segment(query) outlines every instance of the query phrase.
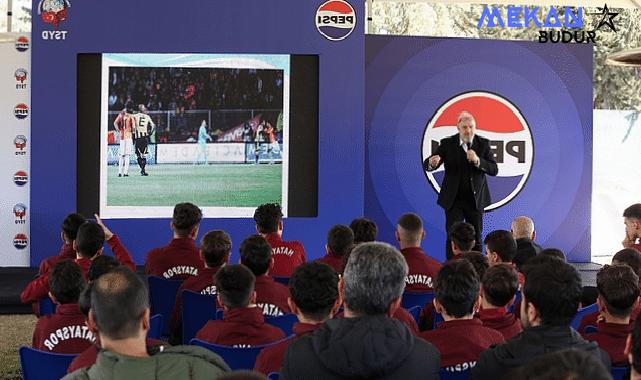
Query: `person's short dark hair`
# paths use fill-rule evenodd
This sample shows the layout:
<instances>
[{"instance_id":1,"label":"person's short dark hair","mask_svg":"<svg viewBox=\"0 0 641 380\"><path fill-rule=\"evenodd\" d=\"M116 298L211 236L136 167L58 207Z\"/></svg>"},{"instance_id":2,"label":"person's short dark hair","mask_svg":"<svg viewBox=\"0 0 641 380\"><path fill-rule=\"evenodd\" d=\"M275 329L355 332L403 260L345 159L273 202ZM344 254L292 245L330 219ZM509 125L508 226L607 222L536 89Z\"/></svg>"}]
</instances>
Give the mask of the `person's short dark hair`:
<instances>
[{"instance_id":1,"label":"person's short dark hair","mask_svg":"<svg viewBox=\"0 0 641 380\"><path fill-rule=\"evenodd\" d=\"M63 221L61 227L63 233L68 240L72 241L76 240L77 232L79 227L87 221L84 216L80 214L76 213L72 213L67 215Z\"/></svg>"},{"instance_id":2,"label":"person's short dark hair","mask_svg":"<svg viewBox=\"0 0 641 380\"><path fill-rule=\"evenodd\" d=\"M613 256L612 261L612 265L617 263L621 264L625 264L631 267L635 274L641 278L641 253L635 249L631 248L626 248L619 251Z\"/></svg>"},{"instance_id":3,"label":"person's short dark hair","mask_svg":"<svg viewBox=\"0 0 641 380\"><path fill-rule=\"evenodd\" d=\"M268 272L272 255L271 245L260 235L251 235L242 242L239 249L240 255L241 263L251 270L255 276L259 276Z\"/></svg>"},{"instance_id":4,"label":"person's short dark hair","mask_svg":"<svg viewBox=\"0 0 641 380\"><path fill-rule=\"evenodd\" d=\"M101 255L91 261L88 272L88 281L93 282L102 275L121 265L119 261L113 257L109 256Z\"/></svg>"},{"instance_id":5,"label":"person's short dark hair","mask_svg":"<svg viewBox=\"0 0 641 380\"><path fill-rule=\"evenodd\" d=\"M76 239L77 253L84 258L90 258L96 255L97 252L103 247L105 240L104 230L96 223L92 221L87 221L78 228Z\"/></svg>"},{"instance_id":6,"label":"person's short dark hair","mask_svg":"<svg viewBox=\"0 0 641 380\"><path fill-rule=\"evenodd\" d=\"M637 203L632 205L625 209L623 213L623 217L628 218L633 218L638 220L641 221L641 203Z\"/></svg>"},{"instance_id":7,"label":"person's short dark hair","mask_svg":"<svg viewBox=\"0 0 641 380\"><path fill-rule=\"evenodd\" d=\"M552 264L560 262L565 262L557 257L559 256L551 255L537 255L537 256L530 258L524 266L521 271L526 277L529 270L533 267L539 265L551 263Z\"/></svg>"},{"instance_id":8,"label":"person's short dark hair","mask_svg":"<svg viewBox=\"0 0 641 380\"><path fill-rule=\"evenodd\" d=\"M480 282L472 265L468 260L452 260L444 264L438 272L434 286L435 298L443 307L448 315L457 318L461 318L474 312L474 307L478 299L480 287Z\"/></svg>"},{"instance_id":9,"label":"person's short dark hair","mask_svg":"<svg viewBox=\"0 0 641 380\"><path fill-rule=\"evenodd\" d=\"M415 239L420 238L423 231L423 224L422 220L418 214L412 213L406 213L401 216L396 224Z\"/></svg>"},{"instance_id":10,"label":"person's short dark hair","mask_svg":"<svg viewBox=\"0 0 641 380\"><path fill-rule=\"evenodd\" d=\"M305 316L316 321L323 321L327 319L335 303L338 296L338 275L333 268L328 265L317 262L310 262L302 264L295 269L289 281L289 288L292 300Z\"/></svg>"},{"instance_id":11,"label":"person's short dark hair","mask_svg":"<svg viewBox=\"0 0 641 380\"><path fill-rule=\"evenodd\" d=\"M214 230L206 233L201 240L200 247L204 260L208 267L216 267L222 265L230 253L232 248L232 242L230 236L225 231L219 230Z\"/></svg>"},{"instance_id":12,"label":"person's short dark hair","mask_svg":"<svg viewBox=\"0 0 641 380\"><path fill-rule=\"evenodd\" d=\"M199 225L202 219L202 211L195 205L191 203L177 203L174 208L172 220L173 227L176 234L181 237L186 237Z\"/></svg>"},{"instance_id":13,"label":"person's short dark hair","mask_svg":"<svg viewBox=\"0 0 641 380\"><path fill-rule=\"evenodd\" d=\"M81 312L86 320L88 317L88 315L91 308L91 299L92 283L88 283L84 290L81 293L78 299L78 305Z\"/></svg>"},{"instance_id":14,"label":"person's short dark hair","mask_svg":"<svg viewBox=\"0 0 641 380\"><path fill-rule=\"evenodd\" d=\"M639 284L639 278L630 267L624 264L618 264L616 265L605 265L598 271L596 279L598 292L604 302L608 312L615 317L624 318L630 316L632 309L637 301L640 293Z\"/></svg>"},{"instance_id":15,"label":"person's short dark hair","mask_svg":"<svg viewBox=\"0 0 641 380\"><path fill-rule=\"evenodd\" d=\"M517 271L509 264L505 263L501 263L491 267L486 271L482 281L482 286L485 299L492 305L496 307L505 307L515 295L519 286Z\"/></svg>"},{"instance_id":16,"label":"person's short dark hair","mask_svg":"<svg viewBox=\"0 0 641 380\"><path fill-rule=\"evenodd\" d=\"M101 276L92 284L91 299L91 313L94 317L99 333L112 339L119 340L133 337L139 333L140 321L144 314L149 308L149 296L147 286L135 273L125 266L120 266Z\"/></svg>"},{"instance_id":17,"label":"person's short dark hair","mask_svg":"<svg viewBox=\"0 0 641 380\"><path fill-rule=\"evenodd\" d=\"M484 243L490 251L497 254L502 262L510 263L517 251L517 244L511 232L506 230L496 230L489 233L484 239Z\"/></svg>"},{"instance_id":18,"label":"person's short dark hair","mask_svg":"<svg viewBox=\"0 0 641 380\"><path fill-rule=\"evenodd\" d=\"M251 301L251 298L254 291L255 276L246 266L239 264L227 265L219 269L214 277L217 292L221 299L223 305L231 309L247 307Z\"/></svg>"},{"instance_id":19,"label":"person's short dark hair","mask_svg":"<svg viewBox=\"0 0 641 380\"><path fill-rule=\"evenodd\" d=\"M469 251L461 253L459 259L464 259L470 262L473 266L477 274L479 281L482 279L486 271L489 267L489 262L487 257L480 252L476 251Z\"/></svg>"},{"instance_id":20,"label":"person's short dark hair","mask_svg":"<svg viewBox=\"0 0 641 380\"><path fill-rule=\"evenodd\" d=\"M559 259L565 262L567 262L566 256L565 255L560 249L552 248L547 248L542 250L539 254L544 256L547 255L558 258Z\"/></svg>"},{"instance_id":21,"label":"person's short dark hair","mask_svg":"<svg viewBox=\"0 0 641 380\"><path fill-rule=\"evenodd\" d=\"M574 267L556 258L549 258L548 260L536 265L528 264L525 276L526 280L523 289L524 302L532 303L539 313L542 325L564 326L569 325L576 314L580 303L582 291L580 275Z\"/></svg>"},{"instance_id":22,"label":"person's short dark hair","mask_svg":"<svg viewBox=\"0 0 641 380\"><path fill-rule=\"evenodd\" d=\"M611 375L597 356L589 352L572 349L568 349L546 354L539 357L519 368L508 373L504 379L511 380L575 380L579 379L606 380L612 379Z\"/></svg>"},{"instance_id":23,"label":"person's short dark hair","mask_svg":"<svg viewBox=\"0 0 641 380\"><path fill-rule=\"evenodd\" d=\"M378 232L378 227L374 222L364 217L352 220L349 227L353 230L354 236L354 243L357 244L367 242L371 242L376 240Z\"/></svg>"},{"instance_id":24,"label":"person's short dark hair","mask_svg":"<svg viewBox=\"0 0 641 380\"><path fill-rule=\"evenodd\" d=\"M637 318L634 323L633 328L631 335L631 342L630 353L632 357L632 361L631 366L637 373L641 373L641 318Z\"/></svg>"},{"instance_id":25,"label":"person's short dark hair","mask_svg":"<svg viewBox=\"0 0 641 380\"><path fill-rule=\"evenodd\" d=\"M327 238L327 244L331 251L335 254L339 256L343 256L349 252L353 248L354 242L354 234L352 230L348 227L344 225L335 225L328 231Z\"/></svg>"},{"instance_id":26,"label":"person's short dark hair","mask_svg":"<svg viewBox=\"0 0 641 380\"><path fill-rule=\"evenodd\" d=\"M452 225L448 234L449 239L462 251L467 251L471 250L474 246L476 237L475 229L471 224L464 222L457 222Z\"/></svg>"},{"instance_id":27,"label":"person's short dark hair","mask_svg":"<svg viewBox=\"0 0 641 380\"><path fill-rule=\"evenodd\" d=\"M78 264L71 260L65 260L58 263L54 266L48 279L49 288L51 293L56 299L59 304L73 304L78 303L78 299L86 284L81 268Z\"/></svg>"},{"instance_id":28,"label":"person's short dark hair","mask_svg":"<svg viewBox=\"0 0 641 380\"><path fill-rule=\"evenodd\" d=\"M260 233L266 234L271 233L278 231L279 223L282 219L283 216L281 206L275 203L267 203L259 206L255 211L254 216L254 220L258 229Z\"/></svg>"}]
</instances>

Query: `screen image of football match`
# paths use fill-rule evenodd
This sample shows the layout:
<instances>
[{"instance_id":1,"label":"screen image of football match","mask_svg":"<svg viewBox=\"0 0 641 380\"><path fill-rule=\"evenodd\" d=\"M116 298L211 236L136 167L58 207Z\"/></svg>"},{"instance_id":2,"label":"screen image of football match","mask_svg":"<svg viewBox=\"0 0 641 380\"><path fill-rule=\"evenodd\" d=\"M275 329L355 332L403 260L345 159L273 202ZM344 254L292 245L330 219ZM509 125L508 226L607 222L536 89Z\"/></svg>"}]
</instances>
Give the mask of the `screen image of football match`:
<instances>
[{"instance_id":1,"label":"screen image of football match","mask_svg":"<svg viewBox=\"0 0 641 380\"><path fill-rule=\"evenodd\" d=\"M175 203L191 202L199 206L207 217L249 217L258 205L265 203L280 203L286 212L289 123L289 55L172 54L104 54L102 72L100 214L108 218L170 217Z\"/></svg>"}]
</instances>

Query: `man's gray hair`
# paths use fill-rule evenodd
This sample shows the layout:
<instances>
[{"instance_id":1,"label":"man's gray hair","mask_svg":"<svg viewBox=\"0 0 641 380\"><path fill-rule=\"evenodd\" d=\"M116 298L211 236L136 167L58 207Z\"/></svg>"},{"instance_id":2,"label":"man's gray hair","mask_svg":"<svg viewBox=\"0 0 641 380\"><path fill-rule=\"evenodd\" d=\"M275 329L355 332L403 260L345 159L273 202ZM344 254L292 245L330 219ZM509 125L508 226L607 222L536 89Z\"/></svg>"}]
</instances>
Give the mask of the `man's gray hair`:
<instances>
[{"instance_id":1,"label":"man's gray hair","mask_svg":"<svg viewBox=\"0 0 641 380\"><path fill-rule=\"evenodd\" d=\"M511 227L512 233L514 238L517 239L522 238L526 238L530 239L534 231L534 223L532 219L526 216L519 216L512 221Z\"/></svg>"},{"instance_id":2,"label":"man's gray hair","mask_svg":"<svg viewBox=\"0 0 641 380\"><path fill-rule=\"evenodd\" d=\"M370 315L383 314L387 312L391 303L396 299L402 296L405 286L405 280L408 273L408 267L404 257L397 249L387 243L377 242L359 244L351 253L343 274L344 292L344 300L349 310L358 315Z\"/></svg>"}]
</instances>

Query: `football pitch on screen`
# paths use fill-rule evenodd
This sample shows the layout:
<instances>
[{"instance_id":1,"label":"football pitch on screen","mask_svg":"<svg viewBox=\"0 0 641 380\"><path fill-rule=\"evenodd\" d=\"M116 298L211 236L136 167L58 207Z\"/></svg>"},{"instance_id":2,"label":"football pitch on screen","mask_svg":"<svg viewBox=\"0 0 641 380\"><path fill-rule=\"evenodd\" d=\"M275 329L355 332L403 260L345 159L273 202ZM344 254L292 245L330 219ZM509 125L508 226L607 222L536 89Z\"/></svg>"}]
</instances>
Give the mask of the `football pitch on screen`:
<instances>
[{"instance_id":1,"label":"football pitch on screen","mask_svg":"<svg viewBox=\"0 0 641 380\"><path fill-rule=\"evenodd\" d=\"M147 165L146 170L150 176L141 176L139 166L131 164L128 177L118 177L118 166L108 166L107 193L107 206L172 206L181 202L191 202L201 207L254 207L266 203L281 203L282 197L281 185L282 173L282 164L261 164L257 165L247 164L211 164L207 165L167 164Z\"/></svg>"}]
</instances>

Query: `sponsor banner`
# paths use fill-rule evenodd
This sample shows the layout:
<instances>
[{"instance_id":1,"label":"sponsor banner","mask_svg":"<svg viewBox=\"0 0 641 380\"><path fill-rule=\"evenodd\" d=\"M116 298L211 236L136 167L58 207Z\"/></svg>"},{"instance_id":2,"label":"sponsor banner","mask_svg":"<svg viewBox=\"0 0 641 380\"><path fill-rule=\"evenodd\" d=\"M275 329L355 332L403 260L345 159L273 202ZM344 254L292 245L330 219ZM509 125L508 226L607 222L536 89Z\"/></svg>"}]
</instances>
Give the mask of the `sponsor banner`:
<instances>
[{"instance_id":1,"label":"sponsor banner","mask_svg":"<svg viewBox=\"0 0 641 380\"><path fill-rule=\"evenodd\" d=\"M157 154L156 159L158 164L185 164L204 163L206 159L210 163L248 163L255 162L255 143L210 143L204 146L197 143L190 144L161 144L157 145ZM265 162L271 158L270 153L276 163L281 161L282 144L278 145L279 149L269 149L268 144L262 143L258 150L260 162ZM205 154L203 149L207 149Z\"/></svg>"},{"instance_id":2,"label":"sponsor banner","mask_svg":"<svg viewBox=\"0 0 641 380\"><path fill-rule=\"evenodd\" d=\"M0 205L0 266L29 266L30 244L28 237L30 233L29 197L30 191L30 142L31 104L30 98L31 78L30 62L31 52L31 37L29 33L0 33L0 54L3 58L0 62L0 123L0 141L2 141L0 152L0 192L4 200Z\"/></svg>"}]
</instances>

